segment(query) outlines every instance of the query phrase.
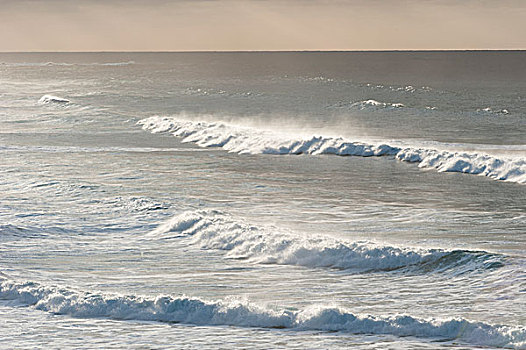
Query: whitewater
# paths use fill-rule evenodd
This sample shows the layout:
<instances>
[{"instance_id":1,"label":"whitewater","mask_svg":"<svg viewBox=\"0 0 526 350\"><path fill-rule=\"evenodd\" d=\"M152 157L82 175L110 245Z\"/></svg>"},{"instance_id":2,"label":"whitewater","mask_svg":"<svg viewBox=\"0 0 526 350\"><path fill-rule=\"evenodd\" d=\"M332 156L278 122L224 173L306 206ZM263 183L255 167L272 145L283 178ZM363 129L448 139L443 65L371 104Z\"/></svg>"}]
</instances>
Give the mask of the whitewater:
<instances>
[{"instance_id":1,"label":"whitewater","mask_svg":"<svg viewBox=\"0 0 526 350\"><path fill-rule=\"evenodd\" d=\"M305 137L261 131L253 128L241 127L220 122L216 123L186 121L173 117L161 117L155 116L138 121L145 130L149 130L155 133L167 132L179 137L183 138L183 142L193 142L202 147L220 147L233 153L268 154L310 154L314 155L329 154L341 156L361 156L365 157L390 155L401 161L415 163L422 168L434 168L441 172L457 172L487 176L494 179L522 183L526 183L526 162L523 157L514 158L500 158L486 154L473 153L410 147L403 148L384 144L373 145L360 142L355 142L341 138L319 136Z\"/></svg>"},{"instance_id":2,"label":"whitewater","mask_svg":"<svg viewBox=\"0 0 526 350\"><path fill-rule=\"evenodd\" d=\"M0 349L60 348L65 349L217 349L476 349L487 348L526 349L526 105L526 56L519 52L145 53L0 53L0 326Z\"/></svg>"},{"instance_id":3,"label":"whitewater","mask_svg":"<svg viewBox=\"0 0 526 350\"><path fill-rule=\"evenodd\" d=\"M402 316L385 318L369 316L357 316L343 309L313 306L308 309L299 311L284 311L266 310L258 306L238 301L210 301L181 297L159 296L154 299L131 296L109 296L74 292L66 289L54 288L45 288L30 282L18 284L4 281L0 286L0 295L2 299L33 306L35 309L62 315L85 318L104 317L119 320L134 320L179 323L202 325L226 325L242 327L290 328L300 331L340 331L361 334L389 334L405 337L409 336L435 338L447 340L454 339L477 345L522 348L526 346L526 327L518 328L470 322L462 319L442 321L435 320L429 321L416 319L409 316Z\"/></svg>"},{"instance_id":4,"label":"whitewater","mask_svg":"<svg viewBox=\"0 0 526 350\"><path fill-rule=\"evenodd\" d=\"M228 257L235 259L251 259L264 264L276 263L274 264L296 265L314 268L323 267L368 272L385 270L392 271L404 268L415 268L429 272L433 270L445 270L460 266L462 272L472 269L484 268L488 269L502 267L501 258L493 254L475 251L413 250L394 247L379 246L369 242L346 242L317 236L305 237L273 227L259 227L238 221L221 212L213 211L184 212L161 225L147 235L148 239L155 238L164 240L184 236L191 236L195 244L199 244L204 249L219 249L228 251Z\"/></svg>"}]
</instances>

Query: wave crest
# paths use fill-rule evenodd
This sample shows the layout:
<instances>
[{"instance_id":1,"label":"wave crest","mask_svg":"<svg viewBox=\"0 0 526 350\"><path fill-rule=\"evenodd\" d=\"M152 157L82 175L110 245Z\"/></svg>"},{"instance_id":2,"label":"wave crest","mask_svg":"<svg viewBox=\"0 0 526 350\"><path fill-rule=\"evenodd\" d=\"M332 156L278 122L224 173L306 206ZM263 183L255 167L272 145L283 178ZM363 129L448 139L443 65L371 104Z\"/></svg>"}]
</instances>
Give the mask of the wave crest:
<instances>
[{"instance_id":1,"label":"wave crest","mask_svg":"<svg viewBox=\"0 0 526 350\"><path fill-rule=\"evenodd\" d=\"M233 153L246 154L309 154L318 155L322 154L371 156L394 155L400 150L396 147L392 147L383 144L376 146L358 142L352 142L339 138L317 136L302 138L296 138L292 135L278 134L268 131L257 130L249 127L238 127L223 123L196 122L190 121L180 121L173 118L163 117L149 117L138 122L146 130L156 133L170 132L175 136L183 138L183 142L192 142L202 147L220 147Z\"/></svg>"},{"instance_id":2,"label":"wave crest","mask_svg":"<svg viewBox=\"0 0 526 350\"><path fill-rule=\"evenodd\" d=\"M204 210L185 212L172 218L146 235L146 239L169 239L190 237L193 243L205 249L215 249L228 251L227 256L236 259L249 259L258 263L291 265L315 268L329 268L350 270L359 272L374 271L389 271L401 269L410 269L416 272L442 272L454 269L454 273L463 273L480 269L488 269L502 266L501 256L481 251L454 250L450 251L435 249L430 250L401 248L378 245L366 242L362 243L350 242L327 237L306 237L272 227L259 227L250 225L217 211Z\"/></svg>"},{"instance_id":3,"label":"wave crest","mask_svg":"<svg viewBox=\"0 0 526 350\"><path fill-rule=\"evenodd\" d=\"M31 282L19 283L7 279L5 275L0 275L0 299L7 300L16 305L30 305L41 311L81 318L92 318L99 317L120 320L133 320L193 324L198 325L223 325L243 327L283 328L301 331L339 331L357 334L385 334L399 336L411 336L425 338L437 338L443 340L459 340L466 343L485 346L526 348L526 328L474 322L463 319L435 320L424 320L405 315L382 317L356 315L343 308L314 305L303 310L295 311L269 309L246 301L226 300L207 301L197 298L164 296L152 297L106 295L98 293L78 292L64 288L50 287Z\"/></svg>"},{"instance_id":4,"label":"wave crest","mask_svg":"<svg viewBox=\"0 0 526 350\"><path fill-rule=\"evenodd\" d=\"M402 161L420 163L418 167L435 169L441 172L456 172L483 175L493 179L521 183L526 183L526 160L522 158L506 158L493 156L485 154L432 149L426 148L392 146L387 144L370 144L352 141L339 137L309 136L283 134L246 127L242 127L219 122L212 123L208 122L180 120L176 118L156 116L144 119L137 122L145 129L155 133L170 132L175 136L183 138L183 142L192 142L202 147L220 147L230 152L242 154L310 154L314 155L327 154L342 156L380 156L391 155Z\"/></svg>"}]
</instances>

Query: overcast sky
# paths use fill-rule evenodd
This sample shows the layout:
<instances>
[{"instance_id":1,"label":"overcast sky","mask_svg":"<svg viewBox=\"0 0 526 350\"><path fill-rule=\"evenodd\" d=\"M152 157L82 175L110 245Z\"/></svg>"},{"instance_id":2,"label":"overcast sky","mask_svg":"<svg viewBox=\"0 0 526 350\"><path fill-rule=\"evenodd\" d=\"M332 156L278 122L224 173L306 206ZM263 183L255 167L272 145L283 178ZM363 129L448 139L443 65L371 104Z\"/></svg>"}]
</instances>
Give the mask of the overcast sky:
<instances>
[{"instance_id":1,"label":"overcast sky","mask_svg":"<svg viewBox=\"0 0 526 350\"><path fill-rule=\"evenodd\" d=\"M0 0L0 51L173 51L206 50L392 50L415 49L526 49L526 0L171 0Z\"/></svg>"}]
</instances>

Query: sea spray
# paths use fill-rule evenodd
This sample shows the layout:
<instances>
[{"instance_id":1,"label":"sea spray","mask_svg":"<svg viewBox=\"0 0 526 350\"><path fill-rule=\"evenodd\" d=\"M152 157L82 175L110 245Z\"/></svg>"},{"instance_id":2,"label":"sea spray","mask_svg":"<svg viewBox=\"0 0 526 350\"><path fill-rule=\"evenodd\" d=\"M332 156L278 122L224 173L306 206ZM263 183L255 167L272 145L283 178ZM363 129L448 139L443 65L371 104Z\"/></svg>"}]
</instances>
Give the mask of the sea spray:
<instances>
[{"instance_id":1,"label":"sea spray","mask_svg":"<svg viewBox=\"0 0 526 350\"><path fill-rule=\"evenodd\" d=\"M320 155L325 154L341 156L394 156L399 160L406 162L417 162L421 168L435 169L441 172L456 172L487 176L492 179L520 183L526 183L526 159L498 157L482 153L470 152L462 152L425 148L392 146L384 143L372 144L352 141L341 137L305 136L275 132L218 122L191 121L170 117L163 117L155 116L140 120L138 124L142 125L143 129L156 133L168 132L183 139L183 142L192 142L201 147L220 147L232 153L291 155L303 154Z\"/></svg>"}]
</instances>

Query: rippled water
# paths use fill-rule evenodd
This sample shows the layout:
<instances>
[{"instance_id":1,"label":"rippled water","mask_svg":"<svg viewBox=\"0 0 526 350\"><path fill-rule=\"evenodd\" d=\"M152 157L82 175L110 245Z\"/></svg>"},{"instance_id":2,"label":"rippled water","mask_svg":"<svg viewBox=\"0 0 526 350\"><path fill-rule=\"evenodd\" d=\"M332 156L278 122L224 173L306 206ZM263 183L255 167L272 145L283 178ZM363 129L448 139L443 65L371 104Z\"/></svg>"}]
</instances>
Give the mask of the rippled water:
<instances>
[{"instance_id":1,"label":"rippled water","mask_svg":"<svg viewBox=\"0 0 526 350\"><path fill-rule=\"evenodd\" d=\"M523 52L412 53L56 54L0 54L0 299L1 347L120 348L429 348L526 347L526 104L526 58Z\"/></svg>"}]
</instances>

